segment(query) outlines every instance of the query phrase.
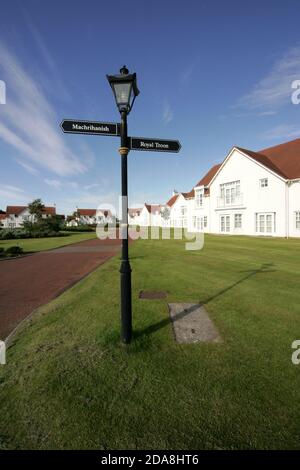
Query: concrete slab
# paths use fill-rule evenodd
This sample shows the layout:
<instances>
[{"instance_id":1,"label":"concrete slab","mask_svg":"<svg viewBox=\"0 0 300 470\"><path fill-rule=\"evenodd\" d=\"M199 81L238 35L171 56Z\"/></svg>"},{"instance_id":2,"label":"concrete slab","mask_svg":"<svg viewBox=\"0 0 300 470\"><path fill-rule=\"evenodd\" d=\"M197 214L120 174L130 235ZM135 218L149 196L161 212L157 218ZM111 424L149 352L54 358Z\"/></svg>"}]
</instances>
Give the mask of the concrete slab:
<instances>
[{"instance_id":1,"label":"concrete slab","mask_svg":"<svg viewBox=\"0 0 300 470\"><path fill-rule=\"evenodd\" d=\"M209 317L204 307L199 304L187 303L168 303L170 317L173 325L175 340L179 343L213 342L221 342L222 340L215 326Z\"/></svg>"}]
</instances>

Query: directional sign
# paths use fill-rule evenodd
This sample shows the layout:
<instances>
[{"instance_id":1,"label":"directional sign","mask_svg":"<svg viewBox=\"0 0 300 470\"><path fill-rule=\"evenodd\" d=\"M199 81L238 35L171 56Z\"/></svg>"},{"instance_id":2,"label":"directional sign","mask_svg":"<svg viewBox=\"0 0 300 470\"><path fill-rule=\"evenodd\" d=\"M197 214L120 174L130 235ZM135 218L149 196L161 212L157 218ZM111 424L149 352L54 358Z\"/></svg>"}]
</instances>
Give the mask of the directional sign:
<instances>
[{"instance_id":1,"label":"directional sign","mask_svg":"<svg viewBox=\"0 0 300 470\"><path fill-rule=\"evenodd\" d=\"M131 150L148 151L169 152L173 152L178 153L181 148L181 143L177 140L171 140L157 139L137 137L129 137L129 146Z\"/></svg>"},{"instance_id":2,"label":"directional sign","mask_svg":"<svg viewBox=\"0 0 300 470\"><path fill-rule=\"evenodd\" d=\"M61 126L64 133L80 134L97 135L120 136L120 124L116 123L104 122L94 122L82 120L80 121L67 119L62 121Z\"/></svg>"}]
</instances>

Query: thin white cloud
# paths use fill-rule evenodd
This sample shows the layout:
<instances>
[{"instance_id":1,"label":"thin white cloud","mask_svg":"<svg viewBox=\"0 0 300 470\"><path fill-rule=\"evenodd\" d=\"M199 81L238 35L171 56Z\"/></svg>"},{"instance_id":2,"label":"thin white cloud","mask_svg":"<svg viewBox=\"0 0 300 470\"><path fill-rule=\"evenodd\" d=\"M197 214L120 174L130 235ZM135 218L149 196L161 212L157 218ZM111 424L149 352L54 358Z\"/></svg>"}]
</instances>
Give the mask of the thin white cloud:
<instances>
[{"instance_id":1,"label":"thin white cloud","mask_svg":"<svg viewBox=\"0 0 300 470\"><path fill-rule=\"evenodd\" d=\"M279 125L267 131L266 131L262 134L262 138L266 139L267 140L277 140L293 139L300 138L300 125L288 125L282 124L284 125Z\"/></svg>"},{"instance_id":2,"label":"thin white cloud","mask_svg":"<svg viewBox=\"0 0 300 470\"><path fill-rule=\"evenodd\" d=\"M280 59L275 62L269 73L258 82L250 92L240 98L234 108L241 108L262 113L274 114L280 107L291 103L292 88L291 87L294 80L300 79L300 46L292 48Z\"/></svg>"},{"instance_id":3,"label":"thin white cloud","mask_svg":"<svg viewBox=\"0 0 300 470\"><path fill-rule=\"evenodd\" d=\"M62 187L62 182L58 180L52 179L45 179L44 182L48 185L54 188L59 189Z\"/></svg>"},{"instance_id":4,"label":"thin white cloud","mask_svg":"<svg viewBox=\"0 0 300 470\"><path fill-rule=\"evenodd\" d=\"M181 80L182 84L186 84L190 82L196 66L196 65L195 61L194 63L191 63L184 68L182 72L180 78L180 82Z\"/></svg>"},{"instance_id":5,"label":"thin white cloud","mask_svg":"<svg viewBox=\"0 0 300 470\"><path fill-rule=\"evenodd\" d=\"M93 184L85 185L84 188L86 190L90 190L98 187L101 185L98 183L91 183Z\"/></svg>"},{"instance_id":6,"label":"thin white cloud","mask_svg":"<svg viewBox=\"0 0 300 470\"><path fill-rule=\"evenodd\" d=\"M269 110L267 111L263 111L256 114L259 116L264 116L273 115L277 114L277 111L273 110Z\"/></svg>"},{"instance_id":7,"label":"thin white cloud","mask_svg":"<svg viewBox=\"0 0 300 470\"><path fill-rule=\"evenodd\" d=\"M18 61L7 49L4 45L0 43L0 66L4 73L7 85L7 104L1 108L0 138L15 148L23 155L36 164L44 167L61 176L86 172L87 165L67 147L64 140L60 134L59 121L52 107L36 82L24 69Z\"/></svg>"},{"instance_id":8,"label":"thin white cloud","mask_svg":"<svg viewBox=\"0 0 300 470\"><path fill-rule=\"evenodd\" d=\"M47 76L43 77L43 87L51 86L51 89L54 89L56 94L65 99L70 100L71 98L69 93L59 73L58 72L56 64L41 34L32 20L28 12L28 9L21 5L21 9L23 13L26 24L35 42L37 49L44 60L50 74L48 72Z\"/></svg>"},{"instance_id":9,"label":"thin white cloud","mask_svg":"<svg viewBox=\"0 0 300 470\"><path fill-rule=\"evenodd\" d=\"M78 184L77 182L71 181L65 181L54 179L49 179L48 178L44 179L44 181L46 184L52 187L57 189L61 189L63 187L67 187L75 189L77 189L79 185Z\"/></svg>"},{"instance_id":10,"label":"thin white cloud","mask_svg":"<svg viewBox=\"0 0 300 470\"><path fill-rule=\"evenodd\" d=\"M29 164L23 161L16 159L17 163L22 167L29 173L33 175L38 175L39 173L39 172L36 168Z\"/></svg>"},{"instance_id":11,"label":"thin white cloud","mask_svg":"<svg viewBox=\"0 0 300 470\"><path fill-rule=\"evenodd\" d=\"M166 102L164 103L163 112L163 122L165 125L172 121L174 116L173 111L172 111L170 106L168 102Z\"/></svg>"},{"instance_id":12,"label":"thin white cloud","mask_svg":"<svg viewBox=\"0 0 300 470\"><path fill-rule=\"evenodd\" d=\"M29 201L33 199L32 196L27 193L21 188L14 186L1 183L0 186L0 205L6 205L7 201L9 201L8 204L12 202L26 205Z\"/></svg>"}]
</instances>

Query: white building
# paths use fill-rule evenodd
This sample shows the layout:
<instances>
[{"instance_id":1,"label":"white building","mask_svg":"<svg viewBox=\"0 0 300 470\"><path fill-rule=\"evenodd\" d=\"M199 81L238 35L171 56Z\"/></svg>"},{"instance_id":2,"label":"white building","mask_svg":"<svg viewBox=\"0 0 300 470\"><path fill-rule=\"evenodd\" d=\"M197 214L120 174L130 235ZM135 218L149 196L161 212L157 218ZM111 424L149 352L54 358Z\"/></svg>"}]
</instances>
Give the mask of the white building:
<instances>
[{"instance_id":1,"label":"white building","mask_svg":"<svg viewBox=\"0 0 300 470\"><path fill-rule=\"evenodd\" d=\"M141 225L140 214L141 216L142 208L129 208L128 211L128 223L131 225Z\"/></svg>"},{"instance_id":2,"label":"white building","mask_svg":"<svg viewBox=\"0 0 300 470\"><path fill-rule=\"evenodd\" d=\"M158 217L154 221L146 204L141 213L143 225L160 224L160 226L183 227L191 231L202 231L210 233L289 237L300 237L300 138L292 141L256 152L238 147L233 147L223 162L212 167L208 172L194 187L189 193L174 193L165 207L169 209L169 219Z\"/></svg>"},{"instance_id":3,"label":"white building","mask_svg":"<svg viewBox=\"0 0 300 470\"><path fill-rule=\"evenodd\" d=\"M189 219L188 228L191 232L196 231L210 232L210 221L211 223L210 210L211 206L210 201L210 190L209 186L213 178L219 169L222 164L219 164L212 167L202 179L198 182L194 188L194 197L190 205Z\"/></svg>"},{"instance_id":4,"label":"white building","mask_svg":"<svg viewBox=\"0 0 300 470\"><path fill-rule=\"evenodd\" d=\"M190 215L196 222L195 230L203 230L211 233L276 236L283 237L300 237L300 138L296 140L255 152L237 147L233 147L221 165L215 165L194 188L195 192L194 208ZM200 226L198 222L200 218Z\"/></svg>"},{"instance_id":5,"label":"white building","mask_svg":"<svg viewBox=\"0 0 300 470\"><path fill-rule=\"evenodd\" d=\"M76 209L72 218L67 222L67 226L90 225L94 225L103 223L104 224L113 222L113 217L111 211L107 209Z\"/></svg>"},{"instance_id":6,"label":"white building","mask_svg":"<svg viewBox=\"0 0 300 470\"><path fill-rule=\"evenodd\" d=\"M188 228L190 224L189 223L189 215L191 212L191 207L193 202L194 196L194 189L189 193L181 193L175 192L170 199L166 204L170 211L170 227L181 227Z\"/></svg>"},{"instance_id":7,"label":"white building","mask_svg":"<svg viewBox=\"0 0 300 470\"><path fill-rule=\"evenodd\" d=\"M1 214L1 223L4 228L22 228L24 221L29 221L34 222L35 216L30 214L28 206L7 206L5 214ZM47 218L56 215L56 207L43 207L42 218Z\"/></svg>"},{"instance_id":8,"label":"white building","mask_svg":"<svg viewBox=\"0 0 300 470\"><path fill-rule=\"evenodd\" d=\"M278 236L283 237L300 236L300 139L257 152L253 152L245 149L234 147L228 155L212 179L209 185L210 195L210 211L211 221L210 232L217 233Z\"/></svg>"},{"instance_id":9,"label":"white building","mask_svg":"<svg viewBox=\"0 0 300 470\"><path fill-rule=\"evenodd\" d=\"M145 203L140 213L139 220L140 221L139 225L144 226L155 226L159 227L162 226L162 221L161 212L164 207L163 205L157 204L147 204Z\"/></svg>"}]
</instances>

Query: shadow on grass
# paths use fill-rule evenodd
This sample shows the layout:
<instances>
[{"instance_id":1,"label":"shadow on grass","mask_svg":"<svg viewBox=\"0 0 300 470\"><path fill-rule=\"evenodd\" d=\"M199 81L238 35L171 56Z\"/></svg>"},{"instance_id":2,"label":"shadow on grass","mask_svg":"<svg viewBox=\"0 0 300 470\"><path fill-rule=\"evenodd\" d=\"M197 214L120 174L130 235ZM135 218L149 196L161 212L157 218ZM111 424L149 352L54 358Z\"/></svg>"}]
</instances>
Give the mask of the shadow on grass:
<instances>
[{"instance_id":1,"label":"shadow on grass","mask_svg":"<svg viewBox=\"0 0 300 470\"><path fill-rule=\"evenodd\" d=\"M273 269L274 263L265 263L261 265L261 267L256 269L244 271L240 271L240 273L249 273L242 278L216 293L206 298L200 300L199 303L201 305L206 305L213 300L223 295L240 284L255 276L259 274L263 274L277 271ZM137 330L134 334L134 338L139 338L147 336L154 333L160 329L168 325L172 320L168 317L160 321L141 330ZM173 321L179 320L199 307L195 305L179 313L173 317Z\"/></svg>"}]
</instances>

